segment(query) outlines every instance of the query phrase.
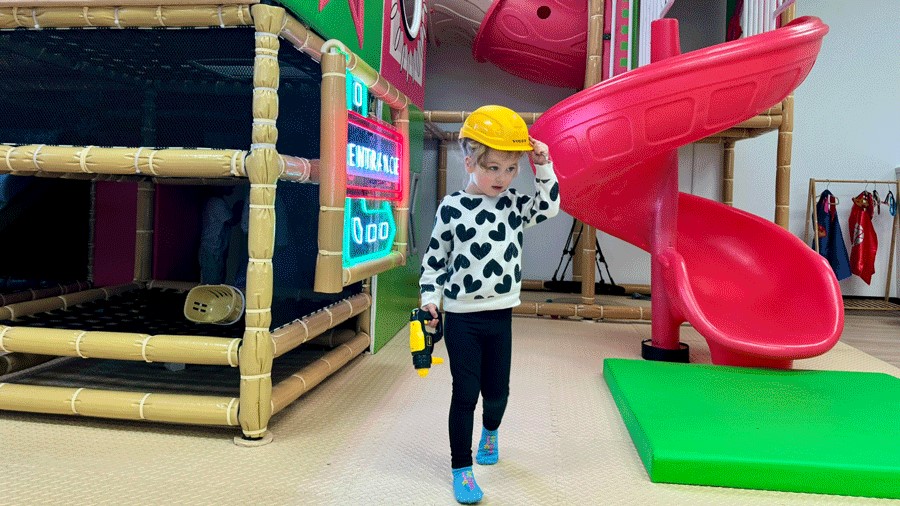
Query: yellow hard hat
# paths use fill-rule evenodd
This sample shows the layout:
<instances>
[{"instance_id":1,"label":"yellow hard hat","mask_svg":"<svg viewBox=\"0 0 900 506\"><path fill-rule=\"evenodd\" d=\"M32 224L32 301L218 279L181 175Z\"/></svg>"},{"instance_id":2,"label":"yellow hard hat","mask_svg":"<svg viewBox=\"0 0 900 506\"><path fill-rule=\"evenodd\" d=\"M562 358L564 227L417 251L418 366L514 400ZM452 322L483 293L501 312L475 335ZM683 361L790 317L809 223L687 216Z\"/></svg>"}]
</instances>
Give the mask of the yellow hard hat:
<instances>
[{"instance_id":1,"label":"yellow hard hat","mask_svg":"<svg viewBox=\"0 0 900 506\"><path fill-rule=\"evenodd\" d=\"M509 108L497 105L486 105L475 110L467 117L460 131L460 138L469 138L499 151L531 151L533 147L530 142L526 123L519 114Z\"/></svg>"}]
</instances>

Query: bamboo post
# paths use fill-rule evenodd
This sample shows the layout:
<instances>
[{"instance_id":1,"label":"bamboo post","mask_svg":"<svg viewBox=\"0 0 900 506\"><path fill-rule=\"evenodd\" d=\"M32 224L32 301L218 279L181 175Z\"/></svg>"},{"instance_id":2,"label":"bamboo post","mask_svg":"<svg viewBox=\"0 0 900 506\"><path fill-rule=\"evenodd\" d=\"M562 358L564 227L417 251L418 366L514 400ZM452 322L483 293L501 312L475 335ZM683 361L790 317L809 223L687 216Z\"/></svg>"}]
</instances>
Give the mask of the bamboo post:
<instances>
[{"instance_id":1,"label":"bamboo post","mask_svg":"<svg viewBox=\"0 0 900 506\"><path fill-rule=\"evenodd\" d=\"M273 289L273 270L272 259L274 251L276 183L282 171L281 160L276 149L277 133L279 72L278 53L280 45L278 34L285 23L285 12L282 8L265 5L253 5L252 11L256 33L255 41L252 142L250 154L247 158L247 171L251 183L249 211L248 257L245 322L246 326L240 350L240 404L239 419L244 439L263 444L269 441L267 425L271 415L271 373L273 354L270 330Z\"/></svg>"},{"instance_id":2,"label":"bamboo post","mask_svg":"<svg viewBox=\"0 0 900 506\"><path fill-rule=\"evenodd\" d=\"M356 329L357 333L361 332L370 336L374 335L372 312L371 286L372 280L368 279L363 282L362 288L362 292L368 299L366 306L359 314L356 321Z\"/></svg>"},{"instance_id":3,"label":"bamboo post","mask_svg":"<svg viewBox=\"0 0 900 506\"><path fill-rule=\"evenodd\" d=\"M322 54L320 169L322 173L319 192L320 206L318 229L318 239L319 249L315 272L314 291L322 293L338 293L343 289L342 278L343 232L346 192L346 151L348 131L348 122L346 104L346 73L345 56L337 52L327 52Z\"/></svg>"},{"instance_id":4,"label":"bamboo post","mask_svg":"<svg viewBox=\"0 0 900 506\"><path fill-rule=\"evenodd\" d=\"M545 283L543 280L535 280L523 279L521 282L521 289L525 291L541 291L546 290Z\"/></svg>"},{"instance_id":5,"label":"bamboo post","mask_svg":"<svg viewBox=\"0 0 900 506\"><path fill-rule=\"evenodd\" d=\"M189 177L166 178L155 177L148 179L156 185L183 186L239 186L248 182L245 180L240 180L232 178L226 179L195 178ZM129 176L121 176L121 181L128 181ZM137 178L136 182L146 181L146 178Z\"/></svg>"},{"instance_id":6,"label":"bamboo post","mask_svg":"<svg viewBox=\"0 0 900 506\"><path fill-rule=\"evenodd\" d=\"M815 202L815 180L810 178L808 190L806 217L806 224L804 227L804 242L809 244L810 240L810 230L812 230L812 239L814 243L813 248L819 253L817 222Z\"/></svg>"},{"instance_id":7,"label":"bamboo post","mask_svg":"<svg viewBox=\"0 0 900 506\"><path fill-rule=\"evenodd\" d=\"M96 215L96 184L91 181L89 188L88 234L87 255L87 268L86 279L88 286L92 285L94 280L95 258Z\"/></svg>"},{"instance_id":8,"label":"bamboo post","mask_svg":"<svg viewBox=\"0 0 900 506\"><path fill-rule=\"evenodd\" d=\"M153 236L154 230L155 186L152 182L144 181L137 184L137 200L136 235L134 271L134 282L141 283L148 281L152 278Z\"/></svg>"},{"instance_id":9,"label":"bamboo post","mask_svg":"<svg viewBox=\"0 0 900 506\"><path fill-rule=\"evenodd\" d=\"M792 146L794 103L794 97L792 92L784 99L782 107L782 120L778 130L776 179L775 184L775 196L776 200L775 211L775 223L783 228L788 229L789 225L790 203L790 181L792 157ZM781 15L780 21L783 26L795 18L796 10L796 5L792 3Z\"/></svg>"},{"instance_id":10,"label":"bamboo post","mask_svg":"<svg viewBox=\"0 0 900 506\"><path fill-rule=\"evenodd\" d=\"M889 301L890 297L890 287L894 261L896 248L897 234L900 233L900 212L896 212L894 217L893 222L887 271L887 278L885 290L885 302ZM895 181L895 195L900 196L900 180ZM900 293L897 293L898 297L900 297Z\"/></svg>"},{"instance_id":11,"label":"bamboo post","mask_svg":"<svg viewBox=\"0 0 900 506\"><path fill-rule=\"evenodd\" d=\"M136 233L134 271L134 282L146 282L152 278L152 265L154 241L155 217L155 186L152 182L142 181L137 184L136 227ZM157 146L156 130L157 96L155 89L147 89L144 94L143 111L143 121L141 129L142 146Z\"/></svg>"},{"instance_id":12,"label":"bamboo post","mask_svg":"<svg viewBox=\"0 0 900 506\"><path fill-rule=\"evenodd\" d=\"M600 82L602 78L601 70L602 62L602 43L605 6L604 0L588 0L589 15L587 57L586 71L584 83L585 89ZM596 240L597 232L595 228L585 223L582 228L581 239L581 254L573 259L573 269L577 265L581 273L582 293L582 304L594 304L595 298L595 278Z\"/></svg>"},{"instance_id":13,"label":"bamboo post","mask_svg":"<svg viewBox=\"0 0 900 506\"><path fill-rule=\"evenodd\" d=\"M436 197L438 204L447 194L447 164L448 148L447 141L442 139L439 140L437 180L437 193Z\"/></svg>"},{"instance_id":14,"label":"bamboo post","mask_svg":"<svg viewBox=\"0 0 900 506\"><path fill-rule=\"evenodd\" d=\"M623 288L626 293L634 293L646 295L651 295L651 286L647 284L630 284L622 283L618 285Z\"/></svg>"},{"instance_id":15,"label":"bamboo post","mask_svg":"<svg viewBox=\"0 0 900 506\"><path fill-rule=\"evenodd\" d=\"M583 248L576 246L572 251L572 280L576 282L583 282L582 277L583 259ZM574 219L576 222L575 226L572 232L570 243L580 245L585 231L585 227L583 223Z\"/></svg>"},{"instance_id":16,"label":"bamboo post","mask_svg":"<svg viewBox=\"0 0 900 506\"><path fill-rule=\"evenodd\" d=\"M582 242L581 246L580 264L582 293L582 304L593 304L595 300L595 278L596 240L597 232L595 228L587 224L583 224Z\"/></svg>"},{"instance_id":17,"label":"bamboo post","mask_svg":"<svg viewBox=\"0 0 900 506\"><path fill-rule=\"evenodd\" d=\"M598 83L602 80L602 52L603 32L605 12L605 2L602 0L588 0L588 6L589 16L588 20L587 43L587 55L585 81L585 89Z\"/></svg>"},{"instance_id":18,"label":"bamboo post","mask_svg":"<svg viewBox=\"0 0 900 506\"><path fill-rule=\"evenodd\" d=\"M735 147L736 142L732 139L725 139L723 143L723 175L722 202L726 205L733 206L734 177Z\"/></svg>"},{"instance_id":19,"label":"bamboo post","mask_svg":"<svg viewBox=\"0 0 900 506\"><path fill-rule=\"evenodd\" d=\"M394 220L397 228L392 252L399 253L399 265L405 265L408 253L408 232L410 189L410 148L409 125L409 110L407 106L400 109L391 109L391 115L394 126L399 131L402 141L402 163L400 168L401 176L401 200L393 208ZM391 266L386 268L395 267L392 260Z\"/></svg>"}]
</instances>

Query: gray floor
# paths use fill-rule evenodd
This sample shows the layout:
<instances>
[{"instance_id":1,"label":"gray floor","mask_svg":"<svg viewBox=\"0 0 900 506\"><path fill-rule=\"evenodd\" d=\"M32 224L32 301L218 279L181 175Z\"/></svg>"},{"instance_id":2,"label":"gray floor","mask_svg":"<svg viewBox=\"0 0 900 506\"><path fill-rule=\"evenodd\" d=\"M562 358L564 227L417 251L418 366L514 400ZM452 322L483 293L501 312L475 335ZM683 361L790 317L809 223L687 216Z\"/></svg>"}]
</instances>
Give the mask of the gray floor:
<instances>
[{"instance_id":1,"label":"gray floor","mask_svg":"<svg viewBox=\"0 0 900 506\"><path fill-rule=\"evenodd\" d=\"M450 395L450 375L447 366L436 366L430 376L422 380L411 370L405 330L379 353L359 358L272 419L273 443L259 448L239 448L232 443L233 430L0 412L0 473L6 504L218 504L455 505L450 487L446 416ZM810 505L887 504L886 500L650 483L602 377L602 360L607 357L638 357L640 340L650 336L648 323L605 323L516 318L511 399L501 432L501 462L493 467L476 466L476 476L486 495L482 504L509 505L534 504L714 504L743 505L806 504ZM900 369L846 344L872 342L894 354L900 346L900 316L856 316L848 315L844 340L824 356L796 363L798 368L885 372L900 377ZM684 327L683 340L691 344L693 362L709 362L708 349L693 329Z\"/></svg>"}]
</instances>

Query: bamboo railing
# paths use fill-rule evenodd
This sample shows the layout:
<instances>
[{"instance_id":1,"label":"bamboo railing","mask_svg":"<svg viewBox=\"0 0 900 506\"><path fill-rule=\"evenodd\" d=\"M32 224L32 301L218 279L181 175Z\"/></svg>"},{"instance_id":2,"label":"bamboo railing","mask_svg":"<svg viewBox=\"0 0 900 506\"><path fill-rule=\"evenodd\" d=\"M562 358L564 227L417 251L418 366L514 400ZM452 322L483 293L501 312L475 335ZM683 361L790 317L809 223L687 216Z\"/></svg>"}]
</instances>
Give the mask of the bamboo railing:
<instances>
[{"instance_id":1,"label":"bamboo railing","mask_svg":"<svg viewBox=\"0 0 900 506\"><path fill-rule=\"evenodd\" d=\"M116 179L115 176L138 176L151 179L155 184L167 178L189 178L189 184L208 183L204 178L248 178L247 163L249 152L241 150L185 149L170 148L166 149L83 146L77 147L62 146L30 145L16 146L0 144L0 173L30 176L113 181L130 179ZM319 161L278 154L283 171L279 175L279 180L319 183Z\"/></svg>"},{"instance_id":2,"label":"bamboo railing","mask_svg":"<svg viewBox=\"0 0 900 506\"><path fill-rule=\"evenodd\" d=\"M358 332L354 338L331 351L311 364L301 369L276 385L273 389L272 396L272 407L273 413L277 413L321 382L325 378L346 364L353 358L359 355L369 347L370 337L365 332Z\"/></svg>"},{"instance_id":3,"label":"bamboo railing","mask_svg":"<svg viewBox=\"0 0 900 506\"><path fill-rule=\"evenodd\" d=\"M602 320L607 319L650 320L651 310L640 306L611 306L558 303L523 302L513 309L513 314L535 316L552 316Z\"/></svg>"},{"instance_id":4,"label":"bamboo railing","mask_svg":"<svg viewBox=\"0 0 900 506\"><path fill-rule=\"evenodd\" d=\"M249 5L259 0L236 1L228 0L216 0L205 6L194 5L180 0L166 0L166 5L151 6L151 1L141 0L90 1L91 5L87 6L85 1L36 0L20 1L1 0L0 5L0 29L27 28L31 29L103 27L107 28L194 27L217 27L247 26L253 23Z\"/></svg>"},{"instance_id":5,"label":"bamboo railing","mask_svg":"<svg viewBox=\"0 0 900 506\"><path fill-rule=\"evenodd\" d=\"M56 356L48 355L43 355L23 353L6 353L0 355L0 376L6 375L36 366L57 358Z\"/></svg>"},{"instance_id":6,"label":"bamboo railing","mask_svg":"<svg viewBox=\"0 0 900 506\"><path fill-rule=\"evenodd\" d=\"M200 336L166 335L154 335L120 332L88 331L32 327L15 327L0 325L0 351L74 357L149 362L173 362L193 364L238 366L238 353L241 343L241 339Z\"/></svg>"},{"instance_id":7,"label":"bamboo railing","mask_svg":"<svg viewBox=\"0 0 900 506\"><path fill-rule=\"evenodd\" d=\"M0 409L7 410L62 415L77 415L119 419L211 425L237 425L238 413L238 399L226 397L117 391L83 388L61 387L0 383Z\"/></svg>"},{"instance_id":8,"label":"bamboo railing","mask_svg":"<svg viewBox=\"0 0 900 506\"><path fill-rule=\"evenodd\" d=\"M125 284L111 287L92 289L40 299L10 304L0 307L0 320L11 320L33 314L60 309L64 310L69 307L99 299L108 299L112 296L120 294L140 288L140 284Z\"/></svg>"},{"instance_id":9,"label":"bamboo railing","mask_svg":"<svg viewBox=\"0 0 900 506\"><path fill-rule=\"evenodd\" d=\"M0 306L4 306L10 304L35 300L60 295L82 291L90 287L90 283L77 281L77 282L65 285L58 284L57 286L38 289L30 289L8 294L0 294Z\"/></svg>"},{"instance_id":10,"label":"bamboo railing","mask_svg":"<svg viewBox=\"0 0 900 506\"><path fill-rule=\"evenodd\" d=\"M343 300L287 325L275 330L272 335L273 347L275 357L285 354L298 346L319 336L329 330L370 308L371 304L371 296L364 292Z\"/></svg>"}]
</instances>

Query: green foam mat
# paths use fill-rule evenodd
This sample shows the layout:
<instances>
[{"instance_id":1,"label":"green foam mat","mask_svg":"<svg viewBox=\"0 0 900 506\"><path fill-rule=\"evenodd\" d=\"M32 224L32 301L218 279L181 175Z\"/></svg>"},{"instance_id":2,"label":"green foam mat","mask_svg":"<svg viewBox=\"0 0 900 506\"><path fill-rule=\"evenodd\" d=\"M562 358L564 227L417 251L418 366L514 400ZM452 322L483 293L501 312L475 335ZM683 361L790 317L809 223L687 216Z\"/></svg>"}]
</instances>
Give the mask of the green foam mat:
<instances>
[{"instance_id":1,"label":"green foam mat","mask_svg":"<svg viewBox=\"0 0 900 506\"><path fill-rule=\"evenodd\" d=\"M829 371L783 371L707 365L670 363L620 359L605 359L603 374L652 482L657 482L900 499L900 379L885 374Z\"/></svg>"}]
</instances>

